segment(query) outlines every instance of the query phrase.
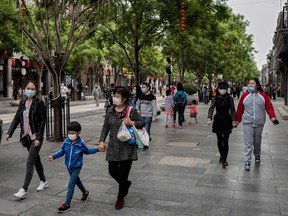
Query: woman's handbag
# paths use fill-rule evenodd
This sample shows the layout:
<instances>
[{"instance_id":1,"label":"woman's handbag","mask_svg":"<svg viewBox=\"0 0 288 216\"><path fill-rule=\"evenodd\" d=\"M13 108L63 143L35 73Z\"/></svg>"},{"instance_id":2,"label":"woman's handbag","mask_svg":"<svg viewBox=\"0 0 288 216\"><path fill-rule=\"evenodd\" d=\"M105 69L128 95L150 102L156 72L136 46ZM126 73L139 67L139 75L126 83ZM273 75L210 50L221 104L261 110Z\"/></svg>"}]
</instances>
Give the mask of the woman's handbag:
<instances>
[{"instance_id":1,"label":"woman's handbag","mask_svg":"<svg viewBox=\"0 0 288 216\"><path fill-rule=\"evenodd\" d=\"M25 134L25 136L21 138L21 143L23 147L27 147L31 145L32 141L28 133L26 136Z\"/></svg>"}]
</instances>

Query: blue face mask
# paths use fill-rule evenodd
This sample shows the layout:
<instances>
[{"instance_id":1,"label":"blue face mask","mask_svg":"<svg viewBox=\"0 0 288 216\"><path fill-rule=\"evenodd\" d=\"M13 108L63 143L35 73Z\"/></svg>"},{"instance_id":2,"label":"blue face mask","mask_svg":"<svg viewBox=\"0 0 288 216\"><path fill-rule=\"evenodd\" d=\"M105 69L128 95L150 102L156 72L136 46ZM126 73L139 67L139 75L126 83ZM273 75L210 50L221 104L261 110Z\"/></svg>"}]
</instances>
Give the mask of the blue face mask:
<instances>
[{"instance_id":1,"label":"blue face mask","mask_svg":"<svg viewBox=\"0 0 288 216\"><path fill-rule=\"evenodd\" d=\"M255 87L248 87L248 91L252 93L256 92L255 91Z\"/></svg>"},{"instance_id":2,"label":"blue face mask","mask_svg":"<svg viewBox=\"0 0 288 216\"><path fill-rule=\"evenodd\" d=\"M34 97L36 95L36 91L27 89L25 89L25 95L28 97Z\"/></svg>"},{"instance_id":3,"label":"blue face mask","mask_svg":"<svg viewBox=\"0 0 288 216\"><path fill-rule=\"evenodd\" d=\"M148 91L147 90L146 88L141 88L141 90L144 94Z\"/></svg>"}]
</instances>

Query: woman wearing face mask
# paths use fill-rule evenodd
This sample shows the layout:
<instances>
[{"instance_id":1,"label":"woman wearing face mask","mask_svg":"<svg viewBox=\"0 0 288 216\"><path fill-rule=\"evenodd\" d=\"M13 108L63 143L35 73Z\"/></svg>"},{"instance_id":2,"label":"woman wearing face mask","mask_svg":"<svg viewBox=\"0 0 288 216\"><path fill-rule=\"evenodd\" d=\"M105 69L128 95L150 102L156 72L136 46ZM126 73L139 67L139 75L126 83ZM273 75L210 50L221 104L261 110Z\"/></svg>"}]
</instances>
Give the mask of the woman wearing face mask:
<instances>
[{"instance_id":1,"label":"woman wearing face mask","mask_svg":"<svg viewBox=\"0 0 288 216\"><path fill-rule=\"evenodd\" d=\"M240 99L237 109L236 119L238 125L242 120L243 124L244 146L244 171L250 171L251 158L252 154L253 146L254 150L253 152L255 156L255 164L260 164L261 146L262 133L263 129L266 119L266 112L274 125L279 124L279 122L276 118L273 106L271 102L269 97L263 91L259 82L258 78L254 78L249 81L248 91L243 94Z\"/></svg>"},{"instance_id":2,"label":"woman wearing face mask","mask_svg":"<svg viewBox=\"0 0 288 216\"><path fill-rule=\"evenodd\" d=\"M124 198L128 193L129 187L131 186L132 182L128 180L129 173L132 165L132 161L138 160L137 153L136 144L132 145L127 142L122 142L117 139L117 134L122 122L123 122L128 126L134 126L138 129L145 127L145 123L135 108L131 108L130 114L128 118L126 118L126 114L128 106L128 101L130 93L128 89L124 87L116 87L113 94L113 106L108 109L105 119L101 134L99 143L99 147L101 150L105 149L105 141L108 134L110 131L109 142L107 148L106 160L108 161L109 170L109 174L118 182L119 186L117 200L115 204L115 209L118 210L123 208L124 204Z\"/></svg>"},{"instance_id":3,"label":"woman wearing face mask","mask_svg":"<svg viewBox=\"0 0 288 216\"><path fill-rule=\"evenodd\" d=\"M40 179L40 183L36 191L41 191L48 187L48 185L44 173L43 168L39 154L42 145L46 118L46 111L45 106L43 101L37 98L36 93L37 86L35 81L29 81L26 83L25 92L24 90L25 97L21 100L17 111L11 124L6 136L4 138L7 142L13 134L15 130L20 123L21 132L20 133L20 141L24 147L26 147L28 151L28 156L26 164L26 173L24 183L22 187L14 196L22 199L27 197L27 190L32 178L35 166L38 175Z\"/></svg>"},{"instance_id":4,"label":"woman wearing face mask","mask_svg":"<svg viewBox=\"0 0 288 216\"><path fill-rule=\"evenodd\" d=\"M216 114L214 115L214 119L212 128L212 132L216 133L217 137L217 143L220 156L219 162L222 163L222 167L225 168L228 164L227 159L229 148L228 142L230 134L232 131L233 126L232 122L235 121L235 110L233 98L228 94L227 90L229 86L226 82L220 82L218 85L218 92L211 105L208 112L208 119L207 123L209 126L212 122L212 116L215 107L216 109Z\"/></svg>"}]
</instances>

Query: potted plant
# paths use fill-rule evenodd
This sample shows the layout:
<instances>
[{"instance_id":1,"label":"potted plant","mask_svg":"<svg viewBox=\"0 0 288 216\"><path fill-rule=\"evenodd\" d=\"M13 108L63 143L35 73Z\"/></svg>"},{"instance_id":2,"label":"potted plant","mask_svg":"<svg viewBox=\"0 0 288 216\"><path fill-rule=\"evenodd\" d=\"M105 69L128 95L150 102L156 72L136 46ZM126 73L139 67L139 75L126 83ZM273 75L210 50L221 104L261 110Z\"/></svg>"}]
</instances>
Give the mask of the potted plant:
<instances>
[{"instance_id":1,"label":"potted plant","mask_svg":"<svg viewBox=\"0 0 288 216\"><path fill-rule=\"evenodd\" d=\"M192 100L197 100L198 102L198 97L197 95L198 89L195 85L188 83L183 86L185 87L183 87L185 92L187 93L188 101L187 105L191 105L192 104Z\"/></svg>"}]
</instances>

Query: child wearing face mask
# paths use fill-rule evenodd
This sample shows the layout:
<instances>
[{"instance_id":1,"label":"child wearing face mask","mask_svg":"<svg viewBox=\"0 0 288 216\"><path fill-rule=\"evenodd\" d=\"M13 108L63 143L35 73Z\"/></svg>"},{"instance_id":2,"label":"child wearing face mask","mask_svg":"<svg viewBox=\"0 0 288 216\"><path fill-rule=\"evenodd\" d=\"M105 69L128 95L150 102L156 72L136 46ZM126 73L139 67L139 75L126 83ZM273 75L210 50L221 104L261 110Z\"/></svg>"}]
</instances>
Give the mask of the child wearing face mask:
<instances>
[{"instance_id":1,"label":"child wearing face mask","mask_svg":"<svg viewBox=\"0 0 288 216\"><path fill-rule=\"evenodd\" d=\"M84 186L79 177L80 172L83 164L83 154L94 154L100 151L105 151L105 149L93 148L89 148L86 144L84 140L80 138L81 126L78 122L74 121L76 122L72 122L67 126L68 136L62 145L60 150L51 156L48 157L48 161L52 161L56 159L65 155L65 164L68 170L70 177L68 185L68 189L65 203L58 208L58 212L61 213L68 211L70 209L70 205L73 195L75 186L76 184L83 194L81 199L82 203L87 201L90 194L88 190Z\"/></svg>"},{"instance_id":2,"label":"child wearing face mask","mask_svg":"<svg viewBox=\"0 0 288 216\"><path fill-rule=\"evenodd\" d=\"M220 155L219 163L222 163L222 167L225 168L228 166L227 158L229 149L228 143L230 134L232 132L233 124L236 124L235 119L235 110L233 98L227 93L228 87L228 83L224 82L220 82L218 85L218 90L216 96L212 102L210 109L209 107L207 125L211 125L212 121L212 117L214 109L216 108L216 114L214 115L214 119L212 128L212 132L216 133L217 137L217 142L218 148Z\"/></svg>"}]
</instances>

